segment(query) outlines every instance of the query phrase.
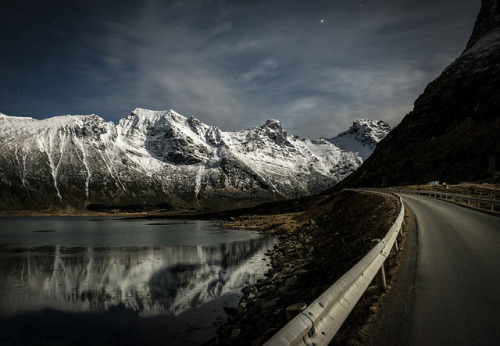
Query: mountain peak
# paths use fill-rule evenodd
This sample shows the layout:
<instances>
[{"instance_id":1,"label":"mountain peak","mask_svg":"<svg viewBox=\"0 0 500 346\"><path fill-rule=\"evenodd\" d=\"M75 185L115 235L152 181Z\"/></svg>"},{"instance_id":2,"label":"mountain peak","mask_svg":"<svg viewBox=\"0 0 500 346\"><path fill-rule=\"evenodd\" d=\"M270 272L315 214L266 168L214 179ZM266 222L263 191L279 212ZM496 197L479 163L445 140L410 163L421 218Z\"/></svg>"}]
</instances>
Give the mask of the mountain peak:
<instances>
[{"instance_id":1,"label":"mountain peak","mask_svg":"<svg viewBox=\"0 0 500 346\"><path fill-rule=\"evenodd\" d=\"M490 34L494 30L500 29L500 5L497 0L483 0L482 3L479 15L478 15L472 34L466 47L466 51L467 50L476 44L479 40L485 36Z\"/></svg>"},{"instance_id":2,"label":"mountain peak","mask_svg":"<svg viewBox=\"0 0 500 346\"><path fill-rule=\"evenodd\" d=\"M358 119L353 121L353 124L350 129L368 129L383 128L388 130L389 132L390 128L389 124L381 120L376 120L364 118L362 119Z\"/></svg>"},{"instance_id":3,"label":"mountain peak","mask_svg":"<svg viewBox=\"0 0 500 346\"><path fill-rule=\"evenodd\" d=\"M351 137L363 145L369 147L372 151L377 143L385 137L391 129L389 125L385 122L380 120L364 119L359 119L354 121L352 126L346 131L340 134L331 141L339 143L340 138L347 137Z\"/></svg>"},{"instance_id":4,"label":"mountain peak","mask_svg":"<svg viewBox=\"0 0 500 346\"><path fill-rule=\"evenodd\" d=\"M208 209L234 208L286 198L294 198L323 191L353 172L372 150L351 137L345 137L342 143L357 143L361 150L347 151L326 140L289 138L278 120L267 120L263 126L236 132L224 132L214 126L206 125L194 117L189 118L171 111L158 111L136 108L131 114L116 123L107 123L96 115L63 116L40 120L4 116L0 117L0 141L7 144L0 158L0 191L8 191L0 196L0 209L25 208L37 208L49 206L71 206L83 208L88 204L125 205L143 205L167 204L173 207ZM367 130L369 121L358 122L358 127Z\"/></svg>"},{"instance_id":5,"label":"mountain peak","mask_svg":"<svg viewBox=\"0 0 500 346\"><path fill-rule=\"evenodd\" d=\"M0 112L0 118L7 119L12 119L29 120L35 120L31 117L15 116L8 115Z\"/></svg>"},{"instance_id":6,"label":"mountain peak","mask_svg":"<svg viewBox=\"0 0 500 346\"><path fill-rule=\"evenodd\" d=\"M385 138L391 129L389 125L383 121L380 121L368 119L360 119L353 121L353 125L346 131L341 133L337 136L328 140L331 143L344 150L358 153L362 160L366 160L371 154L378 142Z\"/></svg>"},{"instance_id":7,"label":"mountain peak","mask_svg":"<svg viewBox=\"0 0 500 346\"><path fill-rule=\"evenodd\" d=\"M141 108L135 108L131 113L131 115L140 117L141 118L153 119L153 118L170 116L179 117L186 118L175 111L171 109L158 111L159 110L153 110Z\"/></svg>"},{"instance_id":8,"label":"mountain peak","mask_svg":"<svg viewBox=\"0 0 500 346\"><path fill-rule=\"evenodd\" d=\"M263 126L263 127L267 127L276 130L282 130L282 127L280 121L275 119L268 119Z\"/></svg>"}]
</instances>

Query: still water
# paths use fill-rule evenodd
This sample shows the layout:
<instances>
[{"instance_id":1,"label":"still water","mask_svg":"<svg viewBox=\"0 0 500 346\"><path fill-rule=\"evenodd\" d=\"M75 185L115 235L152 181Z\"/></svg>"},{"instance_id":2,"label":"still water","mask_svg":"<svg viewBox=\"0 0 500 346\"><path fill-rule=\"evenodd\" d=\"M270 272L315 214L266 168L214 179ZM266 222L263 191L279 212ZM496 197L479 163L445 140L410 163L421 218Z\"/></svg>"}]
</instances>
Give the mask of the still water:
<instances>
[{"instance_id":1,"label":"still water","mask_svg":"<svg viewBox=\"0 0 500 346\"><path fill-rule=\"evenodd\" d=\"M217 325L227 318L223 307L236 307L242 288L262 277L268 263L264 253L276 243L275 239L260 238L256 232L236 230L223 230L206 221L172 221L118 220L107 218L72 217L68 218L12 218L0 219L0 344L142 344L187 345L200 344L214 337Z\"/></svg>"}]
</instances>

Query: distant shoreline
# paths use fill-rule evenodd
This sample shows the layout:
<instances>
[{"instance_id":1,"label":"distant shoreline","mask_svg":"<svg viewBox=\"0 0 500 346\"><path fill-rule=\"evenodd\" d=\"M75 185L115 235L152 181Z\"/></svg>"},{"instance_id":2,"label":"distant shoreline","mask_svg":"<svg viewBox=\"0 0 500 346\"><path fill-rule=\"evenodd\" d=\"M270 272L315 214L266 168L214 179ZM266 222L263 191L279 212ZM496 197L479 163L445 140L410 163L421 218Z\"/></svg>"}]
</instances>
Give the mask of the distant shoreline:
<instances>
[{"instance_id":1,"label":"distant shoreline","mask_svg":"<svg viewBox=\"0 0 500 346\"><path fill-rule=\"evenodd\" d=\"M30 210L18 210L14 211L0 211L0 218L17 217L62 217L95 216L129 218L184 218L182 217L192 218L199 214L201 219L203 215L207 216L207 213L195 212L163 212L152 211L150 212L100 212L84 210Z\"/></svg>"}]
</instances>

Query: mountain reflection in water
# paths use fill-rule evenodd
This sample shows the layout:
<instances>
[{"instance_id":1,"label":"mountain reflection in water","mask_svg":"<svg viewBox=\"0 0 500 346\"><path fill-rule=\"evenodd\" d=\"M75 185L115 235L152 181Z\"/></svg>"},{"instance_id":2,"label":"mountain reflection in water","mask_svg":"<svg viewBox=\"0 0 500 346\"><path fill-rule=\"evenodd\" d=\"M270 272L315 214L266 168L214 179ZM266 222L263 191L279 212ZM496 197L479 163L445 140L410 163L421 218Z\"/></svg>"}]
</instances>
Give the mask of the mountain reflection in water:
<instances>
[{"instance_id":1,"label":"mountain reflection in water","mask_svg":"<svg viewBox=\"0 0 500 346\"><path fill-rule=\"evenodd\" d=\"M251 239L246 241L208 246L113 247L74 247L48 246L25 249L1 248L0 277L0 314L5 317L20 313L50 309L68 312L103 312L114 307L123 306L138 313L142 317L149 317L166 314L176 316L191 308L195 308L228 294L238 294L243 286L256 281L265 272L265 264L262 254L277 242L273 239Z\"/></svg>"}]
</instances>

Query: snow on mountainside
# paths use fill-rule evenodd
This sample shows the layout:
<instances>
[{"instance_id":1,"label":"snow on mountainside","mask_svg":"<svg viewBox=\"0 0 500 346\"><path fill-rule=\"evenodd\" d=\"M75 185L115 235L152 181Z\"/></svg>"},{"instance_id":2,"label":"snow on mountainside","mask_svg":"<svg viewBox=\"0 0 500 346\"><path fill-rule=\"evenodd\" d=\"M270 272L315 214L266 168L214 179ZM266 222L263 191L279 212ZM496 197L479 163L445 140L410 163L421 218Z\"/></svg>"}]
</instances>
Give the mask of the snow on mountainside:
<instances>
[{"instance_id":1,"label":"snow on mountainside","mask_svg":"<svg viewBox=\"0 0 500 346\"><path fill-rule=\"evenodd\" d=\"M136 109L127 117L114 124L94 115L61 116L40 120L24 117L11 117L0 113L0 205L2 209L59 207L68 206L82 208L90 204L121 205L158 205L215 209L243 206L274 200L298 197L322 191L334 185L355 170L372 151L376 143L389 132L387 123L360 119L347 131L335 138L312 140L287 135L278 120L269 120L262 126L237 132L223 132L219 128L207 125L193 117L187 118L173 111L156 111Z\"/></svg>"},{"instance_id":2,"label":"snow on mountainside","mask_svg":"<svg viewBox=\"0 0 500 346\"><path fill-rule=\"evenodd\" d=\"M336 137L331 139L330 142L334 144L344 151L357 152L362 159L365 160L370 156L379 141L386 137L391 129L389 125L382 121L377 121L366 119L361 119L355 121L349 130L340 134Z\"/></svg>"}]
</instances>

